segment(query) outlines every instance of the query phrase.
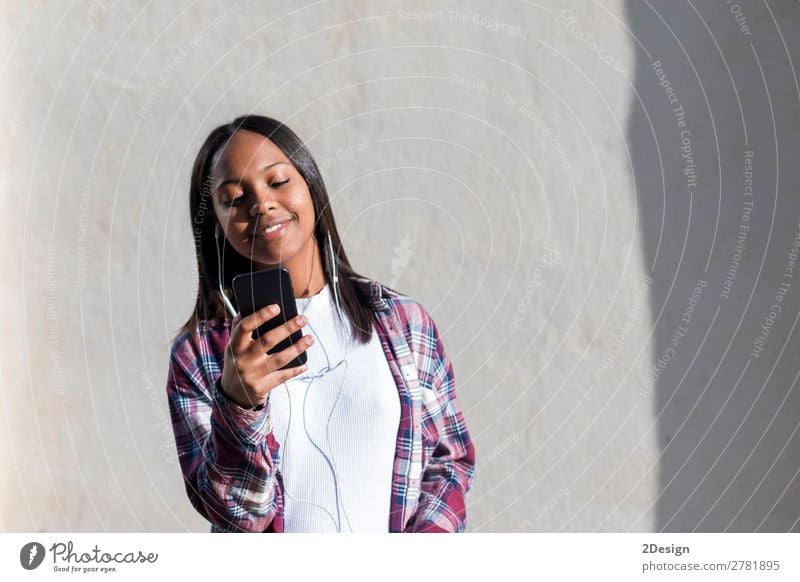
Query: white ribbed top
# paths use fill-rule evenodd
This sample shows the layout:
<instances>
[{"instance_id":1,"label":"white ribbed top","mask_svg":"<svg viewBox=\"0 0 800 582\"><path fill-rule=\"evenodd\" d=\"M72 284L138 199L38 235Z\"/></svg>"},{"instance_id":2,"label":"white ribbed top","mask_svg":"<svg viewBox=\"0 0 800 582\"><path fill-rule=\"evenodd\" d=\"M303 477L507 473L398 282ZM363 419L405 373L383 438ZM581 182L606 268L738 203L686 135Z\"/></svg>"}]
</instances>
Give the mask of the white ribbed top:
<instances>
[{"instance_id":1,"label":"white ribbed top","mask_svg":"<svg viewBox=\"0 0 800 582\"><path fill-rule=\"evenodd\" d=\"M341 532L388 532L392 475L400 412L399 394L374 326L371 341L366 345L351 341L347 321L339 323L330 289L327 283L319 293L309 298L296 298L298 310L309 320L302 333L314 335L316 342L307 350L309 370L274 389L270 395L270 414L273 433L280 446L279 469L284 477L285 532L336 532L341 521ZM338 505L332 467L323 455L327 455L333 465L339 490Z\"/></svg>"}]
</instances>

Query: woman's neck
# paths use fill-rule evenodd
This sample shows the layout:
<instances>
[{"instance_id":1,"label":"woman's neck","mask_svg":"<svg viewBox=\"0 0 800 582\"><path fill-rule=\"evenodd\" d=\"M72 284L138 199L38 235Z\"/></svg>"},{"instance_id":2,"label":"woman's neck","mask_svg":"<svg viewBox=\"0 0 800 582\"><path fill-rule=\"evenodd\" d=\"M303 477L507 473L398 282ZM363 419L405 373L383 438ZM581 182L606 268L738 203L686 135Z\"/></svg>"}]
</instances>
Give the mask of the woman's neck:
<instances>
[{"instance_id":1,"label":"woman's neck","mask_svg":"<svg viewBox=\"0 0 800 582\"><path fill-rule=\"evenodd\" d=\"M316 242L316 237L312 235L308 242L296 255L277 266L286 268L289 272L295 298L309 297L317 294L326 285L326 280L322 265L319 248ZM276 266L277 265L258 265L258 268L264 269Z\"/></svg>"}]
</instances>

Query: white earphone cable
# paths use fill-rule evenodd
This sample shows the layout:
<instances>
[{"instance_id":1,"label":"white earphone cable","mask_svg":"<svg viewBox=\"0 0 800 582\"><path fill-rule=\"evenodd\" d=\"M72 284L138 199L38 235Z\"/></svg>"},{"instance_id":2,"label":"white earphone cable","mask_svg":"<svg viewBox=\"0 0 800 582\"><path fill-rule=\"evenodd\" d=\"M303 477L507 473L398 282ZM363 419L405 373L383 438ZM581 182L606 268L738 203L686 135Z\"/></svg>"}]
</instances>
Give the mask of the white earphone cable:
<instances>
[{"instance_id":1,"label":"white earphone cable","mask_svg":"<svg viewBox=\"0 0 800 582\"><path fill-rule=\"evenodd\" d=\"M353 528L341 497L340 490L330 437L330 424L335 408L343 389L347 371L347 351L349 351L349 345L342 360L332 368L328 352L320 340L320 346L325 356L326 366L313 375L305 375L297 377L297 380L309 383L305 389L302 408L303 416L303 428L310 443L323 456L331 471L335 490L337 518L334 522L337 528L337 532L341 533L342 529L341 515L339 511L340 507L351 533ZM343 363L345 367L345 372L339 387L336 398L326 421L326 437L330 458L313 439L309 433L306 421L306 403L309 389L314 380L337 369ZM334 293L337 311L341 310L338 294L338 272L330 236L328 232L328 248L332 264ZM295 501L310 504L320 508L333 519L331 513L326 509L308 500L300 500L289 494L284 487L284 493ZM283 441L284 451L283 462L285 466L285 444L288 440L289 427L291 423L292 410L290 405L286 434ZM287 396L287 400L291 403L288 392L288 387L285 382L283 386ZM317 339L320 339L310 322L308 324ZM309 307L307 303L302 313Z\"/></svg>"},{"instance_id":2,"label":"white earphone cable","mask_svg":"<svg viewBox=\"0 0 800 582\"><path fill-rule=\"evenodd\" d=\"M348 340L344 358L331 369L328 352L320 341L320 346L325 356L326 366L314 374L297 376L297 380L307 382L303 400L303 427L309 441L314 447L325 459L331 471L335 491L337 519L335 519L329 510L313 501L298 499L291 495L286 488L284 483L283 492L287 497L298 503L304 503L317 507L330 517L337 529L341 534L341 516L339 511L340 507L350 531L354 531L340 494L339 482L337 476L330 436L330 423L336 406L341 395L347 374L349 345ZM314 442L309 433L306 422L305 407L308 391L314 379L321 377L328 373L332 372L343 364L346 368L335 399L327 419L325 428L326 438L331 457L330 459L318 444ZM338 291L338 273L336 257L333 249L330 233L327 233L328 250L332 266L333 291L338 315L341 321L341 309ZM217 224L215 232L216 246L218 263L219 289L224 304L232 317L236 315L236 311L223 290L221 257L219 247L219 228ZM283 383L289 408L289 412L284 439L280 442L283 449L281 466L285 466L288 446L288 436L290 428L292 415L292 407L287 384ZM309 325L317 340L318 335L309 321ZM309 307L307 303L301 314Z\"/></svg>"}]
</instances>

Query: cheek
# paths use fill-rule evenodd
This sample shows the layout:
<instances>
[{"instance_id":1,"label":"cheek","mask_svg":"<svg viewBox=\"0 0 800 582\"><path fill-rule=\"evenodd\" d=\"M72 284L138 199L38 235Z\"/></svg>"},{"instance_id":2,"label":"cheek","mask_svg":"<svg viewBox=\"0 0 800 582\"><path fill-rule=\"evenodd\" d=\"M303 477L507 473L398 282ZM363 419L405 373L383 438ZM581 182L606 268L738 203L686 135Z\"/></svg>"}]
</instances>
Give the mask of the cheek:
<instances>
[{"instance_id":1,"label":"cheek","mask_svg":"<svg viewBox=\"0 0 800 582\"><path fill-rule=\"evenodd\" d=\"M294 195L289 203L290 211L298 216L300 222L306 227L312 228L315 221L315 211L310 196L307 191L298 193L295 197Z\"/></svg>"},{"instance_id":2,"label":"cheek","mask_svg":"<svg viewBox=\"0 0 800 582\"><path fill-rule=\"evenodd\" d=\"M226 207L225 205L215 203L216 218L221 225L223 225L226 231L237 232L242 232L246 230L248 219L246 215L247 211L241 206Z\"/></svg>"},{"instance_id":3,"label":"cheek","mask_svg":"<svg viewBox=\"0 0 800 582\"><path fill-rule=\"evenodd\" d=\"M217 221L222 225L227 225L231 224L233 216L232 212L235 208L230 208L214 200L214 209Z\"/></svg>"}]
</instances>

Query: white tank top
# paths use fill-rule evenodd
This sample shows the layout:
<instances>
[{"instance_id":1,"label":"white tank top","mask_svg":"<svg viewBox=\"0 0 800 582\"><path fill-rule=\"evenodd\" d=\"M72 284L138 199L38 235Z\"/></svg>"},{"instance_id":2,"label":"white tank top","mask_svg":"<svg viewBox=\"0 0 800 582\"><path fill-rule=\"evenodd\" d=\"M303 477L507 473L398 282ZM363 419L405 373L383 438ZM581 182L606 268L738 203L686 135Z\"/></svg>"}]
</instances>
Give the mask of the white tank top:
<instances>
[{"instance_id":1,"label":"white tank top","mask_svg":"<svg viewBox=\"0 0 800 582\"><path fill-rule=\"evenodd\" d=\"M327 283L319 293L309 298L296 298L298 310L308 321L302 333L314 335L316 341L307 351L309 369L303 375L290 379L270 392L270 419L274 436L280 445L278 468L283 476L284 490L284 523L286 532L370 532L388 532L394 458L401 411L398 390L374 326L371 340L366 346L351 340L349 326L338 321L334 299Z\"/></svg>"}]
</instances>

